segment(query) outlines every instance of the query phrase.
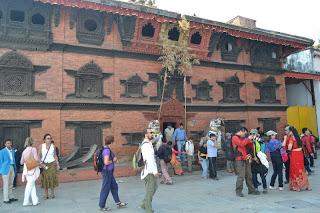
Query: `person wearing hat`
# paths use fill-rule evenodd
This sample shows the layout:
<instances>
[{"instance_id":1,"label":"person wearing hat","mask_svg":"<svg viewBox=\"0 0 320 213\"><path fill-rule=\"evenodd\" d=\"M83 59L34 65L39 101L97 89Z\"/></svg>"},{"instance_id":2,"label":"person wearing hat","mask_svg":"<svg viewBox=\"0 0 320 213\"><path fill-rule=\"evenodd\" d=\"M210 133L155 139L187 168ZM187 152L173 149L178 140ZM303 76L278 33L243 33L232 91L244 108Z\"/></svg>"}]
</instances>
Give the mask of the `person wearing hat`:
<instances>
[{"instance_id":1,"label":"person wearing hat","mask_svg":"<svg viewBox=\"0 0 320 213\"><path fill-rule=\"evenodd\" d=\"M273 168L273 175L272 175L269 188L271 189L275 189L275 183L277 176L278 178L279 190L282 191L283 189L283 161L281 156L282 142L276 138L277 133L272 130L270 130L265 134L270 137L270 139L266 146L266 153L270 156Z\"/></svg>"}]
</instances>

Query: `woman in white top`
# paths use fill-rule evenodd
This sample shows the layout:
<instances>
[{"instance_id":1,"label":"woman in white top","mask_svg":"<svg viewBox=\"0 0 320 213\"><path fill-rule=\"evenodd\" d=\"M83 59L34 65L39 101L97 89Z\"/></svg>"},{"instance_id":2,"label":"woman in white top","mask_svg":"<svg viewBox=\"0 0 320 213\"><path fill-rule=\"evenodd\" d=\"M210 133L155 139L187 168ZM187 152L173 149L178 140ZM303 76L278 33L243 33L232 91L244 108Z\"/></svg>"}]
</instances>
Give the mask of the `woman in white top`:
<instances>
[{"instance_id":1,"label":"woman in white top","mask_svg":"<svg viewBox=\"0 0 320 213\"><path fill-rule=\"evenodd\" d=\"M24 166L23 167L22 182L24 182L26 178L27 182L25 190L23 206L38 205L39 201L38 197L36 193L36 189L35 182L38 178L40 174L40 171L39 166L35 167L35 168L28 171L26 165L26 161L33 157L35 159L34 160L38 161L38 158L37 149L33 147L33 141L31 137L27 137L25 141L25 146L24 144L25 149L22 153L20 164ZM30 204L30 197L32 202Z\"/></svg>"},{"instance_id":2,"label":"woman in white top","mask_svg":"<svg viewBox=\"0 0 320 213\"><path fill-rule=\"evenodd\" d=\"M57 169L59 169L59 164L58 159L56 155L55 149L55 145L52 142L52 138L50 134L45 134L43 140L44 138L44 143L40 145L39 150L39 155L41 160L41 164L43 169L41 181L41 187L45 189L45 194L44 199L48 199L49 198L48 191L49 187L51 190L51 198L55 198L54 192L54 188L58 186L58 182Z\"/></svg>"}]
</instances>

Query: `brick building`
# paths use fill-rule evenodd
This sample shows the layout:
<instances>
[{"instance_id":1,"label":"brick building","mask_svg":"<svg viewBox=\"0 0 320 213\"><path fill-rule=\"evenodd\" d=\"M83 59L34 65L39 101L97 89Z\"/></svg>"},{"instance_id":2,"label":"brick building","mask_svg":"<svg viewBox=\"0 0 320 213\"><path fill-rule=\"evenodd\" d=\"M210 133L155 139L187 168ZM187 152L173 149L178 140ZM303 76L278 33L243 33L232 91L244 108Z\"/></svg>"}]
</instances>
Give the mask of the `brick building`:
<instances>
[{"instance_id":1,"label":"brick building","mask_svg":"<svg viewBox=\"0 0 320 213\"><path fill-rule=\"evenodd\" d=\"M160 33L168 34L167 39L179 41L179 28L176 21L182 19L180 14L143 6L111 0L0 0L0 140L12 138L16 147L22 149L25 137L30 136L39 144L45 133L50 133L63 155L68 154L76 144L80 149L79 156L87 152L91 144L101 144L103 136L113 134L115 138L114 150L124 159L129 159L141 137L142 131L150 120L157 118L163 82L162 64L158 61L161 48L159 40ZM177 124L184 121L184 99L187 98L187 131L198 138L212 118L221 117L225 119L227 131L233 131L238 125L244 125L250 128L260 126L264 129L274 129L280 131L286 123L286 94L282 63L283 59L292 52L302 49L313 44L312 40L305 38L257 28L254 20L238 17L227 23L223 23L186 16L190 23L190 33L189 48L201 61L200 65L194 66L192 72L187 78L185 95L183 78L177 74L169 77L160 121L163 129L168 123Z\"/></svg>"}]
</instances>

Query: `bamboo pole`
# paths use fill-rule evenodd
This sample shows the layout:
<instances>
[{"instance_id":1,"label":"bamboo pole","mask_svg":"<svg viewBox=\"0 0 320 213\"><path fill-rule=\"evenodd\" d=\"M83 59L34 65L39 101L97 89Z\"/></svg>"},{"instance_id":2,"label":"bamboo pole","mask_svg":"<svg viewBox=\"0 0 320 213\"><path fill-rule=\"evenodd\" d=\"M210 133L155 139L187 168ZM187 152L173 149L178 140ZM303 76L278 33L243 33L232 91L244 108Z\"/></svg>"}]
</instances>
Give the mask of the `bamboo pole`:
<instances>
[{"instance_id":1,"label":"bamboo pole","mask_svg":"<svg viewBox=\"0 0 320 213\"><path fill-rule=\"evenodd\" d=\"M167 79L167 71L165 71L165 73L163 83L163 87L161 97L159 110L158 115L158 120L160 123L160 119L162 107L164 95L165 88Z\"/></svg>"}]
</instances>

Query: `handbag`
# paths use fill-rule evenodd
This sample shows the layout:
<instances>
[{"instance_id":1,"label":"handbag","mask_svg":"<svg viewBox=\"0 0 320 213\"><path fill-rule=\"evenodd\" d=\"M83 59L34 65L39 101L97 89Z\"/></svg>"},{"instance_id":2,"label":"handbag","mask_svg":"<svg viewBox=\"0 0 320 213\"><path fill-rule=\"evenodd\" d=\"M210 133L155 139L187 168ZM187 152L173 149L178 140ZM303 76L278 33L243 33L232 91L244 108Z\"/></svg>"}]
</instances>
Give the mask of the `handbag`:
<instances>
[{"instance_id":1,"label":"handbag","mask_svg":"<svg viewBox=\"0 0 320 213\"><path fill-rule=\"evenodd\" d=\"M45 160L47 156L48 153L51 147L51 143L43 160L41 163L44 163ZM40 175L43 172L44 169L44 167L40 167ZM46 167L46 166L45 166Z\"/></svg>"},{"instance_id":2,"label":"handbag","mask_svg":"<svg viewBox=\"0 0 320 213\"><path fill-rule=\"evenodd\" d=\"M282 160L284 163L288 161L289 159L289 155L286 150L282 147L281 149L280 147L280 151Z\"/></svg>"},{"instance_id":3,"label":"handbag","mask_svg":"<svg viewBox=\"0 0 320 213\"><path fill-rule=\"evenodd\" d=\"M29 159L25 161L26 167L27 167L27 171L29 171L37 167L38 165L39 167L39 162L35 160L32 154L32 149L31 152Z\"/></svg>"}]
</instances>

